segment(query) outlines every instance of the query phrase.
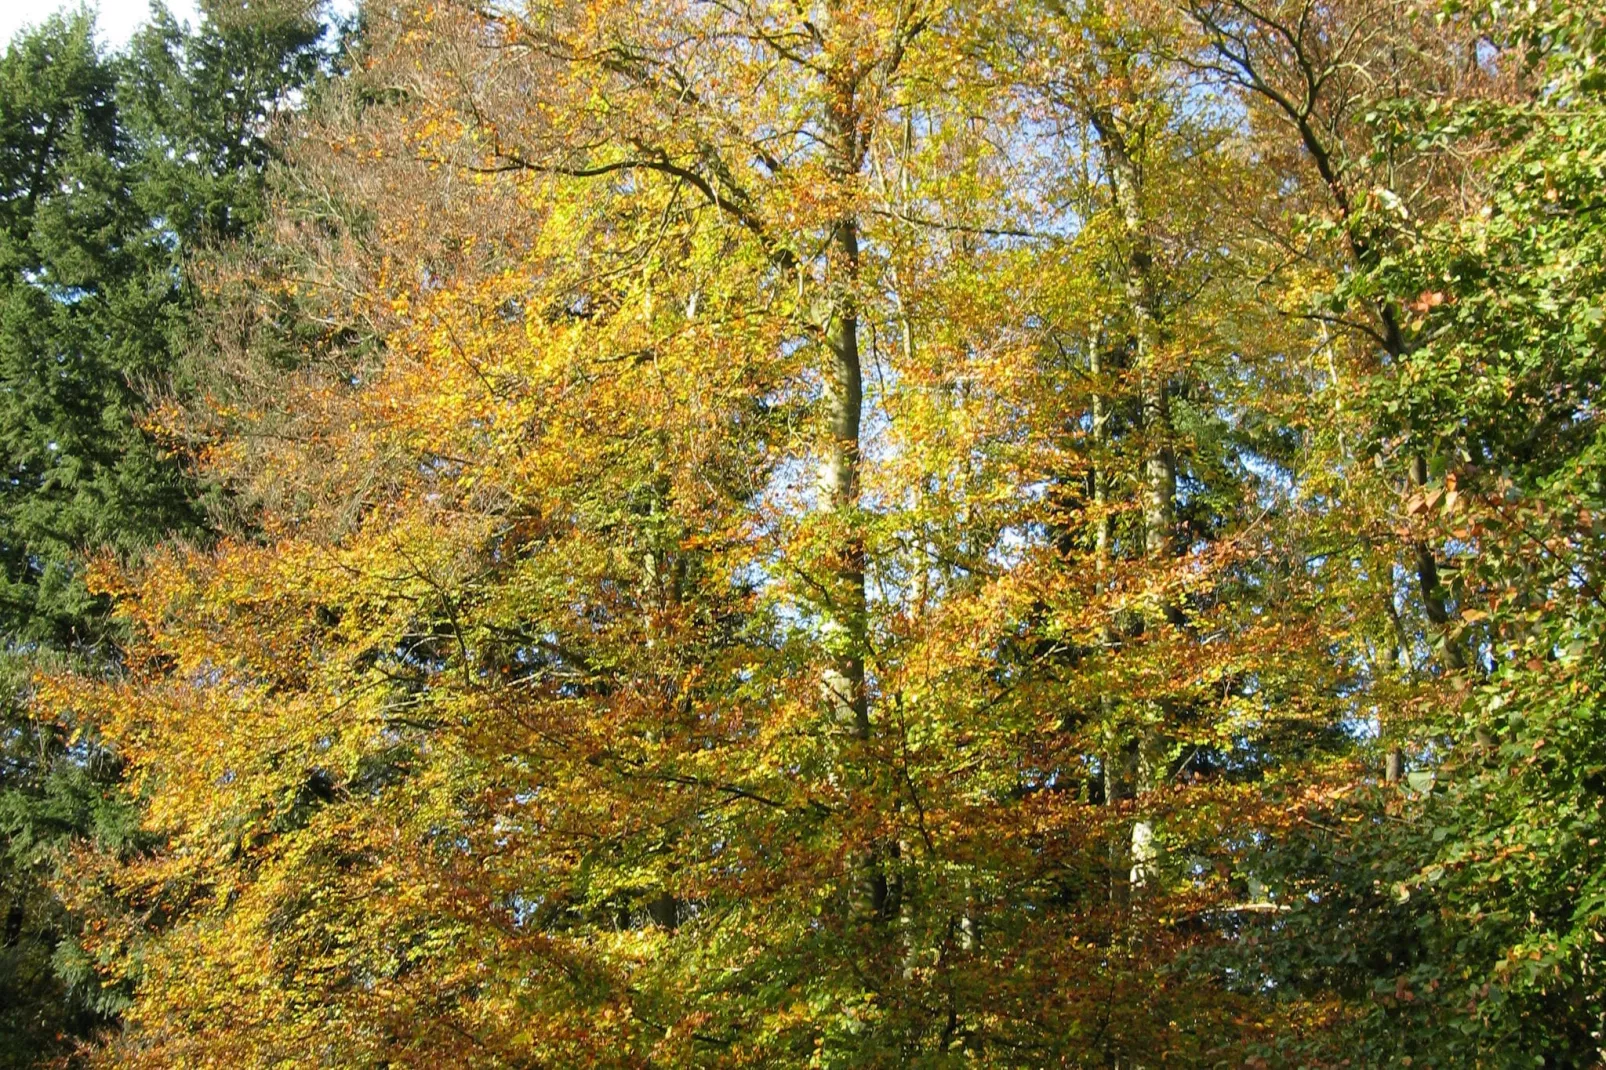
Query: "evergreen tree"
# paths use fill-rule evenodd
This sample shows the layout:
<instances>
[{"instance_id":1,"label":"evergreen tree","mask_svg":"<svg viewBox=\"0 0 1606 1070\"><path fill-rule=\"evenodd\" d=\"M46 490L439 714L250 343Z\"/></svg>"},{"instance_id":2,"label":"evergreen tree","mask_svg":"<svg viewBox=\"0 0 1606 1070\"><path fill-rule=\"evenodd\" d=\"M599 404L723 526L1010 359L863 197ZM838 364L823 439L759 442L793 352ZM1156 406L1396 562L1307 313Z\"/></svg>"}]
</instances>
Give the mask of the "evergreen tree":
<instances>
[{"instance_id":1,"label":"evergreen tree","mask_svg":"<svg viewBox=\"0 0 1606 1070\"><path fill-rule=\"evenodd\" d=\"M146 425L154 390L170 381L183 349L196 296L185 266L197 252L245 233L260 216L272 118L318 71L321 28L306 5L268 9L227 2L205 4L199 28L189 31L160 8L124 55L106 55L96 44L89 14L57 16L18 37L0 60L0 453L6 468L0 492L0 891L5 917L0 957L0 1065L26 1065L117 1012L123 993L97 985L71 938L74 923L48 891L47 880L69 842L85 836L112 847L132 845L131 804L118 792L116 760L71 725L39 723L27 710L30 672L41 663L69 661L97 673L116 670L117 628L83 582L85 553L107 552L124 558L165 537L204 538L203 489Z\"/></svg>"}]
</instances>

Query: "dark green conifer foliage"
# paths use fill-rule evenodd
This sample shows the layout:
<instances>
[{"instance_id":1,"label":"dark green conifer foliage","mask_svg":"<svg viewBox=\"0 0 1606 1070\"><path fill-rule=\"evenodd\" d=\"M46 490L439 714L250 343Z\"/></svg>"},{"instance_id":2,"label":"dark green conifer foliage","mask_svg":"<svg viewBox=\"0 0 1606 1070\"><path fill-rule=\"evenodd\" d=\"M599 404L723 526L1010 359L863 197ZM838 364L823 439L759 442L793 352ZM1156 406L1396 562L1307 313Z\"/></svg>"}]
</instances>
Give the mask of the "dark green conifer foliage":
<instances>
[{"instance_id":1,"label":"dark green conifer foliage","mask_svg":"<svg viewBox=\"0 0 1606 1070\"><path fill-rule=\"evenodd\" d=\"M183 27L161 8L121 55L107 55L96 43L90 14L57 16L19 35L0 59L0 490L0 1018L0 1067L24 1066L58 1052L118 1013L124 994L100 989L72 939L73 922L50 896L47 882L64 846L77 836L133 846L133 809L116 789L117 763L90 740L74 739L72 726L38 724L25 709L29 672L43 659L68 659L114 672L118 640L101 601L89 596L82 579L85 552L135 553L165 537L205 538L204 491L146 427L153 392L172 385L197 298L185 266L196 253L245 235L261 216L272 120L320 71L322 27L311 4L259 5L220 0L204 4L199 27Z\"/></svg>"}]
</instances>

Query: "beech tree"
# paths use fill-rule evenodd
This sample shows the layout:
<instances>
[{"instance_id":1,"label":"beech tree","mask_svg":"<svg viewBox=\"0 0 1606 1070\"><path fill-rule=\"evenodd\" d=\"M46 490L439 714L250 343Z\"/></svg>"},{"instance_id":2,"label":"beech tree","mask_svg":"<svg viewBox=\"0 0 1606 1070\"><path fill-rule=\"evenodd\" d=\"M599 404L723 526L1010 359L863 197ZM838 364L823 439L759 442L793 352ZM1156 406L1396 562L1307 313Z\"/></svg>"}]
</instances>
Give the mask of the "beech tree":
<instances>
[{"instance_id":1,"label":"beech tree","mask_svg":"<svg viewBox=\"0 0 1606 1070\"><path fill-rule=\"evenodd\" d=\"M1403 4L818 4L544 2L369 7L350 73L289 124L262 228L206 263L202 387L151 421L219 489L215 544L170 540L143 558L95 557L92 584L128 629L122 672L41 674L35 708L96 726L128 768L149 850L78 850L67 903L90 918L85 948L135 1000L96 1058L109 1065L1218 1065L1516 1065L1542 1050L1578 1067L1593 1059L1594 811L1595 422L1593 23L1568 8L1522 20Z\"/></svg>"}]
</instances>

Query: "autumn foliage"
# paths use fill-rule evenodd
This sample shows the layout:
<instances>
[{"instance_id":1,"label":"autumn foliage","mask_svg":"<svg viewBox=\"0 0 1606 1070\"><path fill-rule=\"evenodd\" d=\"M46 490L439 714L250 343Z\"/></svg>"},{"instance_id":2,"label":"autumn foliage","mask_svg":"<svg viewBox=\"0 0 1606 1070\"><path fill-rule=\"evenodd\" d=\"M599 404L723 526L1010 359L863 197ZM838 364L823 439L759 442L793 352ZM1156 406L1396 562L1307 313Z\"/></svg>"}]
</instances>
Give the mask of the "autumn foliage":
<instances>
[{"instance_id":1,"label":"autumn foliage","mask_svg":"<svg viewBox=\"0 0 1606 1070\"><path fill-rule=\"evenodd\" d=\"M128 624L118 671L40 673L36 715L93 728L121 757L153 846L130 855L80 844L60 889L106 982L135 986L121 1029L85 1057L115 1066L1438 1066L1593 1065L1599 998L1601 744L1576 725L1600 715L1599 262L1566 259L1601 239L1577 214L1603 158L1591 23L1395 2L1138 4L564 0L487 5L370 6L352 72L310 99L286 129L272 212L253 238L204 263L203 375L152 417L163 438L224 491L210 537L172 540L136 561L100 557L91 578ZM1496 288L1540 294L1517 308L1477 309ZM1597 312L1559 327L1564 293Z\"/></svg>"}]
</instances>

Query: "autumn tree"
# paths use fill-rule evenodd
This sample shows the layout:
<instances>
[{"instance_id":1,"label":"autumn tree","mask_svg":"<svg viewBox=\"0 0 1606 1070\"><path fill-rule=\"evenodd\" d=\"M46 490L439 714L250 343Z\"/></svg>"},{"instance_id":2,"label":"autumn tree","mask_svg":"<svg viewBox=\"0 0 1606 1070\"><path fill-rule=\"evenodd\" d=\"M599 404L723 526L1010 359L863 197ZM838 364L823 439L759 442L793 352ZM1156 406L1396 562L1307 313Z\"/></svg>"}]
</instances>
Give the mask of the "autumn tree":
<instances>
[{"instance_id":1,"label":"autumn tree","mask_svg":"<svg viewBox=\"0 0 1606 1070\"><path fill-rule=\"evenodd\" d=\"M129 629L125 672L43 677L38 706L98 727L130 770L151 850L76 854L91 954L138 995L103 1062L520 1065L1329 1065L1346 1059L1500 1065L1546 1046L1584 1052L1594 936L1591 747L1593 334L1588 211L1594 112L1586 23L1433 20L1411 5L825 3L817 6L601 2L369 7L350 73L288 124L261 228L204 267L197 388L154 422L220 489L216 544L170 543L138 562L103 554L93 580Z\"/></svg>"},{"instance_id":2,"label":"autumn tree","mask_svg":"<svg viewBox=\"0 0 1606 1070\"><path fill-rule=\"evenodd\" d=\"M108 54L96 44L90 16L54 17L10 42L0 66L0 123L5 130L0 221L0 432L5 438L8 476L0 488L0 538L4 599L0 606L3 764L0 768L1 887L5 898L5 1065L27 1065L107 1022L128 996L122 988L102 988L73 941L79 921L65 912L49 885L66 844L89 837L114 851L139 840L129 802L115 791L118 761L75 721L35 720L26 708L30 672L42 665L74 664L88 672L115 671L121 628L84 584L83 553L92 549L127 556L166 537L194 537L203 530L202 489L146 424L146 412L184 356L186 324L199 296L184 276L187 259L207 244L238 233L259 204L266 149L261 124L310 73L317 30L304 18L281 20L272 39L247 41L218 32L215 20L188 34L159 11L157 29L147 31L128 54ZM180 138L176 111L160 112L180 96L233 103L232 123L186 107ZM272 73L236 89L235 72L253 64ZM206 59L152 51L157 39L165 49L206 51ZM212 214L203 221L185 207L203 199Z\"/></svg>"},{"instance_id":3,"label":"autumn tree","mask_svg":"<svg viewBox=\"0 0 1606 1070\"><path fill-rule=\"evenodd\" d=\"M964 11L849 4L812 14L753 8L541 7L498 15L447 5L421 13L368 13L376 35L365 73L303 133L302 178L289 177L260 304L300 303L329 334L277 341L271 320L245 333L282 363L212 427L214 471L267 511L218 553L172 552L122 588L143 646L127 683L62 682L54 700L93 710L128 754L169 849L107 873L131 899L178 921L160 936L134 926L107 933L105 948L145 946L145 980L124 1059L279 1058L317 1040L332 1061L414 1058L733 1062L943 1059L1045 1049L1084 1063L1106 1058L1108 921L1070 888L1107 869L1106 822L1019 763L1044 730L1031 677L997 661L1071 564L1049 562L1038 534L1034 427L1008 410L1033 400L1043 341L1011 301L1032 296L1030 198L1007 192L1022 173L977 127L974 110L1007 118L1027 105L977 82L954 62ZM1171 1022L1145 1051L1205 1051L1233 1043L1206 988L1181 983L1164 999L1121 1008L1128 1044L1146 1021ZM1082 972L1088 981L1047 993L1040 978ZM207 1032L224 1006L238 1028Z\"/></svg>"}]
</instances>

